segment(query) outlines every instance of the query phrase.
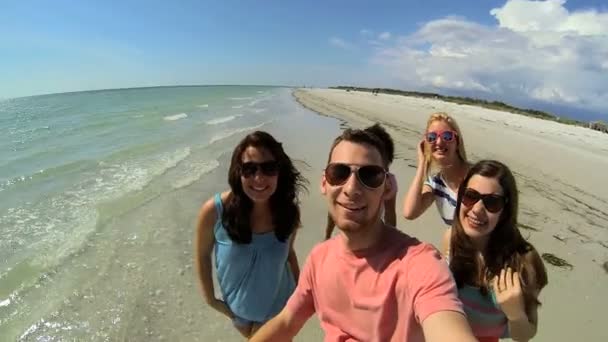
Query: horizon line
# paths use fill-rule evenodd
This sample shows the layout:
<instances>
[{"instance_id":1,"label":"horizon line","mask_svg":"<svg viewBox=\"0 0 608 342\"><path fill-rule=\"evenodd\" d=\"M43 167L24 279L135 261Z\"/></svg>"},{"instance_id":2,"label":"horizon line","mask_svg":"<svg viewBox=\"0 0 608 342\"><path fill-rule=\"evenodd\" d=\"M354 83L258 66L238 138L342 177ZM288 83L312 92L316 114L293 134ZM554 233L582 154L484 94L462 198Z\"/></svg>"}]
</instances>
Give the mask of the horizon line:
<instances>
[{"instance_id":1,"label":"horizon line","mask_svg":"<svg viewBox=\"0 0 608 342\"><path fill-rule=\"evenodd\" d=\"M123 87L115 88L105 88L95 89L79 90L60 92L55 92L38 94L19 96L14 97L0 98L1 101L26 98L68 94L87 93L110 91L116 91L136 89L168 88L195 87L216 87L221 86L232 87L241 86L264 87L302 88L306 86L283 85L243 84L186 84L182 85L166 85L144 86Z\"/></svg>"},{"instance_id":2,"label":"horizon line","mask_svg":"<svg viewBox=\"0 0 608 342\"><path fill-rule=\"evenodd\" d=\"M107 92L116 91L142 89L167 88L209 87L244 87L242 86L257 87L286 88L298 89L296 88L323 88L327 89L344 87L353 88L360 88L375 89L358 86L349 86L331 85L321 86L299 85L262 84L184 84L182 85L163 85L141 86L110 88L105 88L56 92L29 95L13 97L0 98L0 101L8 101L18 99L40 97L58 95L63 95L85 93ZM418 90L407 90L399 88L378 88L380 89L399 90L397 91L426 93L428 92ZM556 117L564 117L570 119L577 120L571 115L558 115L552 112L545 112ZM524 108L504 102L504 100L497 100L517 109L539 110L538 109L528 108ZM440 93L427 93L430 94L434 94L443 97L449 97L454 95L447 95ZM489 101L486 99L475 97L469 97L472 99ZM600 115L595 115L599 117L594 120L606 120ZM454 96L457 97L464 97L462 96ZM495 98L493 101L497 101ZM580 108L574 108L580 110ZM589 120L591 123L593 120Z\"/></svg>"}]
</instances>

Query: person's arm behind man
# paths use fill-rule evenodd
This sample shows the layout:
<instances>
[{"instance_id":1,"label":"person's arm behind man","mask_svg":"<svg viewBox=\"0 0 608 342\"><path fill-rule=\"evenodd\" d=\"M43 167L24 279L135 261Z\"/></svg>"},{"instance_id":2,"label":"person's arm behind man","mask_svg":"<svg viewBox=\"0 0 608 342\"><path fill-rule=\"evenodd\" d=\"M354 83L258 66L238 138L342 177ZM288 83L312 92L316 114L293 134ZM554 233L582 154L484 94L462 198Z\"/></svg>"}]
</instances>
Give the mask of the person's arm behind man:
<instances>
[{"instance_id":1,"label":"person's arm behind man","mask_svg":"<svg viewBox=\"0 0 608 342\"><path fill-rule=\"evenodd\" d=\"M391 190L390 194L384 201L384 222L390 226L396 227L396 219L397 221L396 212L396 198L398 190L397 181L395 175L389 172L387 180L390 182Z\"/></svg>"},{"instance_id":2,"label":"person's arm behind man","mask_svg":"<svg viewBox=\"0 0 608 342\"><path fill-rule=\"evenodd\" d=\"M325 232L325 240L327 240L331 238L333 232L335 227L335 223L328 211L327 218L327 220Z\"/></svg>"}]
</instances>

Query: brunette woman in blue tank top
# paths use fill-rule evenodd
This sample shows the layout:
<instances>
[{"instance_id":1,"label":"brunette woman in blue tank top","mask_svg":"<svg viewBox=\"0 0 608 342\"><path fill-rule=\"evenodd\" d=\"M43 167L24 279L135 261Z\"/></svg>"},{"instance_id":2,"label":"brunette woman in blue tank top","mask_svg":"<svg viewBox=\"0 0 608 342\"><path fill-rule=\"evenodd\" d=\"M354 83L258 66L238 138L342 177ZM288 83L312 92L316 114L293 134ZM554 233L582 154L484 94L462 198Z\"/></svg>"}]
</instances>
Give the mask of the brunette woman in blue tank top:
<instances>
[{"instance_id":1,"label":"brunette woman in blue tank top","mask_svg":"<svg viewBox=\"0 0 608 342\"><path fill-rule=\"evenodd\" d=\"M201 207L197 226L195 260L205 300L211 307L230 318L237 329L244 337L249 337L265 322L281 311L294 289L299 275L298 261L293 246L297 228L300 224L300 215L298 195L304 188L305 181L285 153L281 144L266 132L257 131L248 135L238 144L233 153L228 178L230 190L216 194ZM214 251L216 271L222 299L216 298L212 278L211 252Z\"/></svg>"}]
</instances>

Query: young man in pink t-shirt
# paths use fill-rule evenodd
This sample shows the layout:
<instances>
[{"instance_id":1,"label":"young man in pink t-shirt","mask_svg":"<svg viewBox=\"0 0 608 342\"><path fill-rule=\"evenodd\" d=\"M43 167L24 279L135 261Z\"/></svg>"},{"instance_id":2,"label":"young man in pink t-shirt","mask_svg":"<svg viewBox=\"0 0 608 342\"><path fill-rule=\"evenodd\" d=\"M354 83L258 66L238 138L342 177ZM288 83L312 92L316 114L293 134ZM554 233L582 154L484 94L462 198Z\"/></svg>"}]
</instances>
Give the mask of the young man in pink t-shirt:
<instances>
[{"instance_id":1,"label":"young man in pink t-shirt","mask_svg":"<svg viewBox=\"0 0 608 342\"><path fill-rule=\"evenodd\" d=\"M316 246L309 255L300 276L298 286L283 310L256 333L250 341L286 341L294 337L309 318L316 312L325 333L325 341L401 341L472 342L476 341L465 318L453 279L447 266L434 248L413 238L386 224L381 219L382 202L391 194L391 185L386 179L388 160L382 140L368 131L348 129L334 141L321 183L321 189L328 201L328 209L341 234Z\"/></svg>"}]
</instances>

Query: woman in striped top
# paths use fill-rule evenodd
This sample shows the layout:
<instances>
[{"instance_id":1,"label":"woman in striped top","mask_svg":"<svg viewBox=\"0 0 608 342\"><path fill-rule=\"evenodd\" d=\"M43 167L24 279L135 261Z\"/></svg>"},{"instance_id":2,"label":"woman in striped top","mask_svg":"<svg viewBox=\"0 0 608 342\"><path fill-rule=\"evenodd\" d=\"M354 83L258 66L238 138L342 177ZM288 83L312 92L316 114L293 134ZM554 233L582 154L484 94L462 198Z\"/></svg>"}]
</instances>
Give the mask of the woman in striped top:
<instances>
[{"instance_id":1,"label":"woman in striped top","mask_svg":"<svg viewBox=\"0 0 608 342\"><path fill-rule=\"evenodd\" d=\"M445 113L434 113L429 117L423 140L418 144L418 165L416 175L413 180L404 201L403 212L405 218L409 220L415 219L424 213L434 201L444 223L449 227L451 226L456 205L456 195L460 184L470 166L467 160L463 137L458 125L454 119Z\"/></svg>"},{"instance_id":2,"label":"woman in striped top","mask_svg":"<svg viewBox=\"0 0 608 342\"><path fill-rule=\"evenodd\" d=\"M517 227L518 194L514 177L508 167L498 161L482 161L472 166L459 189L453 228L444 235L443 246L457 285L461 301L470 324L476 337L483 342L498 341L499 338L508 337L516 341L527 341L536 335L538 298L540 291L548 283L546 270L542 260L533 246L523 238Z\"/></svg>"}]
</instances>

